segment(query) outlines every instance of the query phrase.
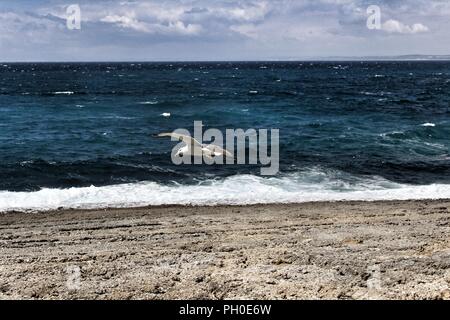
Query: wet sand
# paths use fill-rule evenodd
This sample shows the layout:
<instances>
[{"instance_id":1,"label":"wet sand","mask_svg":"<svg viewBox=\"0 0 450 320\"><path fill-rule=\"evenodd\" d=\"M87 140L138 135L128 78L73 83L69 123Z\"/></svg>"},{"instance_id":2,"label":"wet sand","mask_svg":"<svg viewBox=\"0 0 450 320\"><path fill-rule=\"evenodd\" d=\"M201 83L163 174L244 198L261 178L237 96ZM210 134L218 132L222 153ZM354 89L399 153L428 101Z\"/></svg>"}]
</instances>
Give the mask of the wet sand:
<instances>
[{"instance_id":1,"label":"wet sand","mask_svg":"<svg viewBox=\"0 0 450 320\"><path fill-rule=\"evenodd\" d=\"M450 299L450 200L418 201L306 203L302 204L205 207L189 207L175 206L126 209L84 210L65 210L36 213L0 213L0 299L283 299Z\"/></svg>"}]
</instances>

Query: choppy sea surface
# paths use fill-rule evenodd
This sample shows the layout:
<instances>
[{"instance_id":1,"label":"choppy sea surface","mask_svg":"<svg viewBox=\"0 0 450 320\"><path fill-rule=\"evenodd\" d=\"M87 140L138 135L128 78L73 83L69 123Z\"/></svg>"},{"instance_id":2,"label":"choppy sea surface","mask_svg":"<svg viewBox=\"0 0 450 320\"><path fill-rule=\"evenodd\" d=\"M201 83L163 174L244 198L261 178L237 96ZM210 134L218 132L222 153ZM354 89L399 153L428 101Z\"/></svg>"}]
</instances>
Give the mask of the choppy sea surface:
<instances>
[{"instance_id":1,"label":"choppy sea surface","mask_svg":"<svg viewBox=\"0 0 450 320\"><path fill-rule=\"evenodd\" d=\"M113 206L118 207L167 204L234 204L344 200L450 198L450 62L422 62L272 62L172 63L38 63L19 64L0 63L0 211L17 210L43 210L63 207L88 208ZM182 128L192 129L195 120L202 121L205 129L279 129L280 171L276 176L261 176L259 165L173 165L170 155L175 142L154 138L154 134Z\"/></svg>"}]
</instances>

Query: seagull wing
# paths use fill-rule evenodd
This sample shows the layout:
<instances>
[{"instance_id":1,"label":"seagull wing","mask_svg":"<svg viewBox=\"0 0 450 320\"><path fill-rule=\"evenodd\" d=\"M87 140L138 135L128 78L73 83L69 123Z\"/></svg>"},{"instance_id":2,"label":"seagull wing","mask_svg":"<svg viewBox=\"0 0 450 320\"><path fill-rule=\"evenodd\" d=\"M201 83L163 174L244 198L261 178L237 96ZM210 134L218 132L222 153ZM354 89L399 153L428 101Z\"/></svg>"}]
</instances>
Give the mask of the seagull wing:
<instances>
[{"instance_id":1,"label":"seagull wing","mask_svg":"<svg viewBox=\"0 0 450 320\"><path fill-rule=\"evenodd\" d=\"M161 137L170 137L172 138L183 142L187 145L190 150L196 148L202 148L202 145L195 139L190 136L186 135L178 134L173 132L171 133L161 133L156 136Z\"/></svg>"},{"instance_id":2,"label":"seagull wing","mask_svg":"<svg viewBox=\"0 0 450 320\"><path fill-rule=\"evenodd\" d=\"M227 157L233 157L233 155L227 150L215 145L211 144L207 145L202 147L207 150L209 151L215 156L221 156L225 155Z\"/></svg>"}]
</instances>

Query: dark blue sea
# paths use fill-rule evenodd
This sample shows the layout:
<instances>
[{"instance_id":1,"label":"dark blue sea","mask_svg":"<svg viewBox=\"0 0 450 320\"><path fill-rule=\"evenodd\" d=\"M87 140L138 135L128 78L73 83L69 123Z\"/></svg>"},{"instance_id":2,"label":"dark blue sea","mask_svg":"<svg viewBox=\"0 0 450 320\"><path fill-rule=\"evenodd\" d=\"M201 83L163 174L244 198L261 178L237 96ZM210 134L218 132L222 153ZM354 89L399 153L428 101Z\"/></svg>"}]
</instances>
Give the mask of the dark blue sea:
<instances>
[{"instance_id":1,"label":"dark blue sea","mask_svg":"<svg viewBox=\"0 0 450 320\"><path fill-rule=\"evenodd\" d=\"M89 207L175 204L232 204L334 200L450 198L450 62L405 61L401 62L228 62L206 63L0 63L0 210L45 209L64 207ZM192 129L195 120L202 121L205 129L279 129L280 171L276 176L260 176L260 165L174 165L171 160L171 149L176 143L168 139L154 138L155 134L181 128Z\"/></svg>"}]
</instances>

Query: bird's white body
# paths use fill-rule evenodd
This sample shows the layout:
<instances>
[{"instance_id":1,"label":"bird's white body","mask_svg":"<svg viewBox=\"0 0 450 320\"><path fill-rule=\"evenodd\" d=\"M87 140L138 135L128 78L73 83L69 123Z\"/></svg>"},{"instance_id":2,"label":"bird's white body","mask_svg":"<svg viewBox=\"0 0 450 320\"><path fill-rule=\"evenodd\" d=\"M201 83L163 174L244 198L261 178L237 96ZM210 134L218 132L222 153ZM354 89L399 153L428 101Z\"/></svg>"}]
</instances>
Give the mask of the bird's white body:
<instances>
[{"instance_id":1,"label":"bird's white body","mask_svg":"<svg viewBox=\"0 0 450 320\"><path fill-rule=\"evenodd\" d=\"M174 138L181 141L185 143L185 145L178 149L175 155L180 157L187 156L198 156L200 157L205 156L209 158L220 157L233 157L233 155L227 150L215 145L211 144L202 144L195 139L189 136L175 133L162 133L157 135L160 137L169 137Z\"/></svg>"}]
</instances>

